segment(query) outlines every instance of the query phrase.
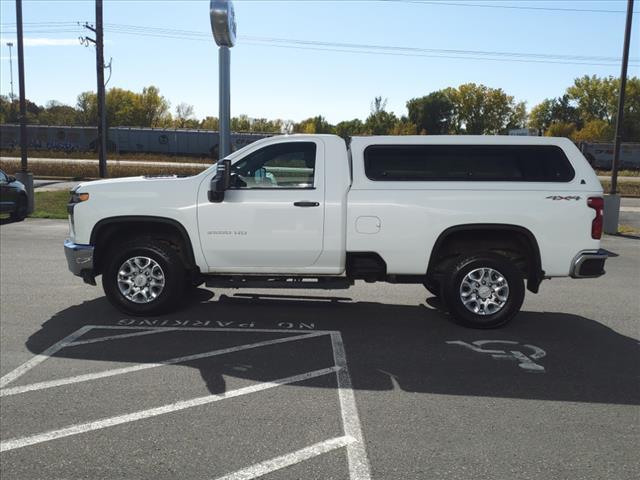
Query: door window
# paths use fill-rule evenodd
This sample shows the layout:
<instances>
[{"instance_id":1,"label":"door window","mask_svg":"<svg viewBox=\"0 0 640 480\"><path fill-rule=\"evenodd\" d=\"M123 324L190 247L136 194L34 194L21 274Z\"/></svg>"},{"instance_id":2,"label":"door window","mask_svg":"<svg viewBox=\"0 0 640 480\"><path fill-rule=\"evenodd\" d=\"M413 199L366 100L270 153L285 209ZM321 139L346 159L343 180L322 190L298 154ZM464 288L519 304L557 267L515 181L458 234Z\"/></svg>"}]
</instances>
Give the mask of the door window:
<instances>
[{"instance_id":1,"label":"door window","mask_svg":"<svg viewBox=\"0 0 640 480\"><path fill-rule=\"evenodd\" d=\"M238 189L309 189L314 187L314 180L316 160L316 144L312 142L292 142L290 143L281 143L265 147L250 154L232 166L231 188Z\"/></svg>"}]
</instances>

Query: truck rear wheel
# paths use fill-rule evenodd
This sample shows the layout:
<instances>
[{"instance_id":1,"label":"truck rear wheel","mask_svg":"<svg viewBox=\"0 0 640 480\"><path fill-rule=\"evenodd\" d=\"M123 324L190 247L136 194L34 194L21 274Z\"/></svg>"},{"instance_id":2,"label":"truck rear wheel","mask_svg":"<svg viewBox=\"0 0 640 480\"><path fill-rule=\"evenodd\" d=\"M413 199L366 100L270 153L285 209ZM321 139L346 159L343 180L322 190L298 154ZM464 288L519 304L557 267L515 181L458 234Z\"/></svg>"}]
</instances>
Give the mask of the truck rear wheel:
<instances>
[{"instance_id":1,"label":"truck rear wheel","mask_svg":"<svg viewBox=\"0 0 640 480\"><path fill-rule=\"evenodd\" d=\"M524 282L522 274L514 263L504 256L488 253L481 253L462 257L446 273L441 286L441 296L451 315L462 325L473 328L495 328L503 325L510 321L519 311L524 299Z\"/></svg>"},{"instance_id":2,"label":"truck rear wheel","mask_svg":"<svg viewBox=\"0 0 640 480\"><path fill-rule=\"evenodd\" d=\"M179 255L169 243L150 239L141 238L132 240L113 249L109 255L109 259L102 276L102 282L105 293L109 301L117 308L123 312L133 315L156 315L168 312L175 308L181 300L185 285L184 279L185 275L184 266Z\"/></svg>"}]
</instances>

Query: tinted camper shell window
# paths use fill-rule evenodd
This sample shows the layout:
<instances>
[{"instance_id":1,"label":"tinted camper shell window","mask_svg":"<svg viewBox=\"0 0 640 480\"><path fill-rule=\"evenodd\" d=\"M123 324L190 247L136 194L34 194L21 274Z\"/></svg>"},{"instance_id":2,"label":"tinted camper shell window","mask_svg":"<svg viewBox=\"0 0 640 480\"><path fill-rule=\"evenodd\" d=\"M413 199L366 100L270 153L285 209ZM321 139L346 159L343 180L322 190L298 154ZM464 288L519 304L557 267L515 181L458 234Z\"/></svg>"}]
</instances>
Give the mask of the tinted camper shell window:
<instances>
[{"instance_id":1,"label":"tinted camper shell window","mask_svg":"<svg viewBox=\"0 0 640 480\"><path fill-rule=\"evenodd\" d=\"M370 180L377 181L493 181L516 182L570 182L575 176L575 172L564 152L560 147L551 145L371 145L364 150L365 173Z\"/></svg>"}]
</instances>

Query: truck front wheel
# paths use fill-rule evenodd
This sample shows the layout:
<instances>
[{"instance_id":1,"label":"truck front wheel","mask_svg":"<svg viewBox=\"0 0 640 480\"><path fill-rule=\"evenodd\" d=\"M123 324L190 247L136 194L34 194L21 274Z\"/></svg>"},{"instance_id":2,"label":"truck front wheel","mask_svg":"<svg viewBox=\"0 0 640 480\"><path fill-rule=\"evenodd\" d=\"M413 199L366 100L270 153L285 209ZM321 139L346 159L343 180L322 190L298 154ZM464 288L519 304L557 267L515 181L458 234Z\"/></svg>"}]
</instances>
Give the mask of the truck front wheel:
<instances>
[{"instance_id":1,"label":"truck front wheel","mask_svg":"<svg viewBox=\"0 0 640 480\"><path fill-rule=\"evenodd\" d=\"M495 328L503 325L510 321L520 310L524 297L524 282L522 274L514 263L504 256L488 253L483 253L461 257L447 272L441 286L441 295L450 313L457 321L466 326L474 328Z\"/></svg>"},{"instance_id":2,"label":"truck front wheel","mask_svg":"<svg viewBox=\"0 0 640 480\"><path fill-rule=\"evenodd\" d=\"M184 288L185 271L181 258L169 243L150 239L141 238L132 240L113 249L109 255L109 259L102 276L102 282L105 293L109 301L117 308L123 312L133 315L156 315L168 312L176 307L180 302Z\"/></svg>"}]
</instances>

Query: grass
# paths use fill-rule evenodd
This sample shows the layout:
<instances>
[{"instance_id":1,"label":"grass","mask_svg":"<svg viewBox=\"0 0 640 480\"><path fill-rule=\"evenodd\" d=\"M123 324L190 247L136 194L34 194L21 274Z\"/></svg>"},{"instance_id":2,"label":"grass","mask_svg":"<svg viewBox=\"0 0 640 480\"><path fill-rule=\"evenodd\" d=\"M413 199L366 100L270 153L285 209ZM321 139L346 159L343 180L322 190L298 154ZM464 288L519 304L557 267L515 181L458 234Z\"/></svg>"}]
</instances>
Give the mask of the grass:
<instances>
[{"instance_id":1,"label":"grass","mask_svg":"<svg viewBox=\"0 0 640 480\"><path fill-rule=\"evenodd\" d=\"M113 160L115 161L120 160L172 162L179 163L197 163L210 164L214 161L212 158L201 156L187 156L169 155L153 153L135 153L135 152L120 154L109 152L107 156L108 161ZM88 151L72 151L68 152L64 151L48 150L28 150L28 157L39 158L81 159L90 159L97 160L98 156L96 152ZM4 157L20 157L21 153L19 149L1 149L0 155Z\"/></svg>"},{"instance_id":2,"label":"grass","mask_svg":"<svg viewBox=\"0 0 640 480\"><path fill-rule=\"evenodd\" d=\"M629 225L621 224L620 224L618 228L618 234L625 235L636 235L640 234L640 229L634 227Z\"/></svg>"},{"instance_id":3,"label":"grass","mask_svg":"<svg viewBox=\"0 0 640 480\"><path fill-rule=\"evenodd\" d=\"M618 181L618 191L621 196L632 197L640 197L640 182L630 183L632 182L622 182ZM605 193L609 192L612 183L608 180L601 180L602 187Z\"/></svg>"},{"instance_id":4,"label":"grass","mask_svg":"<svg viewBox=\"0 0 640 480\"><path fill-rule=\"evenodd\" d=\"M29 217L36 218L61 219L67 219L67 212L66 207L71 195L65 190L63 191L55 191L35 192L34 204L35 210Z\"/></svg>"},{"instance_id":5,"label":"grass","mask_svg":"<svg viewBox=\"0 0 640 480\"><path fill-rule=\"evenodd\" d=\"M33 173L35 177L58 177L69 178L74 180L93 179L99 177L98 164L77 164L50 162L36 162L29 164L29 170ZM146 175L163 175L168 174L191 175L199 173L210 164L205 164L201 167L178 166L172 167L148 165L122 165L115 163L108 163L108 175L112 178ZM0 168L9 174L20 170L20 162L12 160L0 160Z\"/></svg>"},{"instance_id":6,"label":"grass","mask_svg":"<svg viewBox=\"0 0 640 480\"><path fill-rule=\"evenodd\" d=\"M640 175L640 170L632 170L626 169L624 170L619 170L618 175L618 176L623 177L639 177ZM611 177L612 172L610 171L612 170L603 170L597 169L595 170L598 176L606 176Z\"/></svg>"}]
</instances>

